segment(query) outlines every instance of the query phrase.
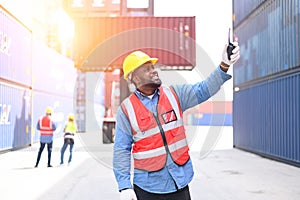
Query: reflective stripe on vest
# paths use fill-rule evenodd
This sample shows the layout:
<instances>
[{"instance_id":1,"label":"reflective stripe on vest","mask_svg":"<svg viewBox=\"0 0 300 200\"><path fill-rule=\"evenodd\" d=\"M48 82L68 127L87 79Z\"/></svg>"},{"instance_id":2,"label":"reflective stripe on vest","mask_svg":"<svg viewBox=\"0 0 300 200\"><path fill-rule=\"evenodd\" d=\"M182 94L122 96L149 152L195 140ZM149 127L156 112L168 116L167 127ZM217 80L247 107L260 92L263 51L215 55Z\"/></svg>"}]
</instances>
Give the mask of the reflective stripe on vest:
<instances>
[{"instance_id":1,"label":"reflective stripe on vest","mask_svg":"<svg viewBox=\"0 0 300 200\"><path fill-rule=\"evenodd\" d=\"M64 138L67 138L74 139L74 136L77 131L77 127L75 122L74 121L72 122L68 121L65 126L64 130L65 134L64 133Z\"/></svg>"},{"instance_id":2,"label":"reflective stripe on vest","mask_svg":"<svg viewBox=\"0 0 300 200\"><path fill-rule=\"evenodd\" d=\"M133 151L134 164L135 168L150 171L156 171L164 167L166 160L167 150L170 154L176 164L181 165L186 163L189 158L188 150L188 146L183 125L182 112L179 105L179 102L175 93L170 87L160 87L160 96L157 109L159 122L158 125L153 114L142 103L134 93L128 98L123 101L122 105L125 109L125 113L128 117L132 128L133 140L134 140ZM164 136L166 139L166 145L163 139ZM160 127L164 131L160 132Z\"/></svg>"},{"instance_id":3,"label":"reflective stripe on vest","mask_svg":"<svg viewBox=\"0 0 300 200\"><path fill-rule=\"evenodd\" d=\"M64 136L65 139L69 138L70 139L74 139L74 133L72 133L66 132L64 135Z\"/></svg>"},{"instance_id":4,"label":"reflective stripe on vest","mask_svg":"<svg viewBox=\"0 0 300 200\"><path fill-rule=\"evenodd\" d=\"M43 136L49 136L53 135L52 122L52 121L49 116L42 116L44 117L40 117L39 121L40 131L40 135Z\"/></svg>"},{"instance_id":5,"label":"reflective stripe on vest","mask_svg":"<svg viewBox=\"0 0 300 200\"><path fill-rule=\"evenodd\" d=\"M150 150L146 152L141 152L135 153L135 154L134 158L139 159L152 158L150 157L159 156L165 154L166 152L164 147L162 147L152 150ZM183 139L173 144L169 145L169 148L170 152L175 152L177 148L178 149L181 148L187 145L187 143L185 139Z\"/></svg>"}]
</instances>

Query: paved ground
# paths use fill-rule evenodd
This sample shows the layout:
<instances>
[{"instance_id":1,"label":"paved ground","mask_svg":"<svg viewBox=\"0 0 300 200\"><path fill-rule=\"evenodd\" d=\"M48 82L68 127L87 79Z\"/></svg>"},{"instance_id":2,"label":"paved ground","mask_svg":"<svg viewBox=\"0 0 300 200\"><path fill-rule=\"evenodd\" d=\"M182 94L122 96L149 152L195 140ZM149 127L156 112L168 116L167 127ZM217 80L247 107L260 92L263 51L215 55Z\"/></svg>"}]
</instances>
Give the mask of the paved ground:
<instances>
[{"instance_id":1,"label":"paved ground","mask_svg":"<svg viewBox=\"0 0 300 200\"><path fill-rule=\"evenodd\" d=\"M98 141L92 141L85 139L95 133L81 133L77 139L75 149L73 163L69 166L59 166L60 149L62 144L62 138L55 139L52 160L53 168L46 168L46 162L47 152L44 150L40 164L38 168L33 168L36 158L39 144L35 144L28 148L6 153L0 155L0 200L80 200L84 199L93 200L119 200L119 195L111 167L112 144L102 144ZM214 150L204 155L197 150L193 143L191 149L191 155L194 163L195 175L194 179L190 185L191 194L193 200L203 199L208 200L264 200L268 199L277 200L300 200L300 168L295 167L260 157L246 152L231 148L217 148L223 146L219 144L215 146ZM86 147L85 141L89 141L90 148ZM194 142L200 140L196 138L191 138ZM65 157L69 155L66 150Z\"/></svg>"}]
</instances>

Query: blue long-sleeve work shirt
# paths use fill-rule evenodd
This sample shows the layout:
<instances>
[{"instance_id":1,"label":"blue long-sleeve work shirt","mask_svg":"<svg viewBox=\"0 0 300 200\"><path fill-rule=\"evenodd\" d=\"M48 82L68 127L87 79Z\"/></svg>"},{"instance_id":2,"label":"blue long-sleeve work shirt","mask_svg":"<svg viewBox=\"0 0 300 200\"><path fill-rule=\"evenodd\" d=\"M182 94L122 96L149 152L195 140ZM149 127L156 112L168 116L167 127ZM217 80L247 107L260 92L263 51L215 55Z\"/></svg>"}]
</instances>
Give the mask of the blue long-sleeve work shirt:
<instances>
[{"instance_id":1,"label":"blue long-sleeve work shirt","mask_svg":"<svg viewBox=\"0 0 300 200\"><path fill-rule=\"evenodd\" d=\"M155 172L149 172L142 170L134 169L133 183L146 191L153 193L160 193L160 194L173 192L188 185L192 180L194 173L191 158L185 165L180 166L173 162L172 158L168 155L167 163L163 169ZM127 188L132 188L131 179L131 152L133 141L131 128L129 120L122 110L123 109L119 108L116 119L116 132L114 144L113 168L119 190ZM230 79L232 76L224 72L219 67L215 70L214 70L206 80L194 84L172 85L179 99L182 112L201 103L207 100L219 90L223 83ZM142 102L151 112L155 113L159 95L159 90L157 90L152 98L145 96L137 91L134 91Z\"/></svg>"}]
</instances>

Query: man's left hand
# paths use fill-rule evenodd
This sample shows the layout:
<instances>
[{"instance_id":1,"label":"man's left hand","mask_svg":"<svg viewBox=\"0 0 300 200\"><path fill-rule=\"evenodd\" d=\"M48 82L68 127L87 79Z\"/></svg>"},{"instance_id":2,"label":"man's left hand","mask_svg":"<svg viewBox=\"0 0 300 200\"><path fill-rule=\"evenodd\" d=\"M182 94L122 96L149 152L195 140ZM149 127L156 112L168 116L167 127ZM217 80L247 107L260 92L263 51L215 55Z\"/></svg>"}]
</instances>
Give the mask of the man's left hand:
<instances>
[{"instance_id":1,"label":"man's left hand","mask_svg":"<svg viewBox=\"0 0 300 200\"><path fill-rule=\"evenodd\" d=\"M233 44L235 48L232 51L232 55L230 56L230 60L228 59L227 50L228 45L227 43L224 47L222 58L222 62L223 62L227 65L229 66L237 62L240 57L239 47L238 42L234 42L231 44Z\"/></svg>"}]
</instances>

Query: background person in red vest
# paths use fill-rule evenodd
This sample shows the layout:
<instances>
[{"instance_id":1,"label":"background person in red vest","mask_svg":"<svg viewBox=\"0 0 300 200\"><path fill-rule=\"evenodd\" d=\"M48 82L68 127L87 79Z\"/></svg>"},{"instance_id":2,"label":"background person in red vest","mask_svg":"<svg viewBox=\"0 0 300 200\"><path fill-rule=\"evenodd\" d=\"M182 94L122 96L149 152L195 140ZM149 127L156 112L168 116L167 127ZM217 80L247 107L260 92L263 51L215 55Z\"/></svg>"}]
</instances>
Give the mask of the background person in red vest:
<instances>
[{"instance_id":1,"label":"background person in red vest","mask_svg":"<svg viewBox=\"0 0 300 200\"><path fill-rule=\"evenodd\" d=\"M38 166L41 156L42 153L46 144L47 144L48 156L48 161L47 165L48 167L52 167L51 162L51 157L53 141L53 133L56 129L56 127L54 123L51 118L52 112L53 114L53 110L51 107L47 107L45 116L41 116L38 121L37 124L37 130L41 131L40 132L40 146L39 150L35 167L39 167Z\"/></svg>"},{"instance_id":2,"label":"background person in red vest","mask_svg":"<svg viewBox=\"0 0 300 200\"><path fill-rule=\"evenodd\" d=\"M229 60L227 56L227 44L224 49L221 63L209 76L206 80L193 84L188 84L167 86L163 85L154 66L158 59L153 58L141 51L136 51L128 55L125 59L123 63L124 78L134 84L137 89L128 98L124 100L118 110L116 121L116 131L114 147L113 164L113 168L120 193L121 200L187 200L191 199L188 185L192 180L194 173L192 163L189 154L189 149L185 134L185 130L183 124L183 112L188 109L197 105L207 100L213 95L218 92L223 83L230 79L231 75L227 74L228 68L240 58L238 42L234 42L235 47ZM134 165L133 186L131 182L131 154L134 161Z\"/></svg>"}]
</instances>

